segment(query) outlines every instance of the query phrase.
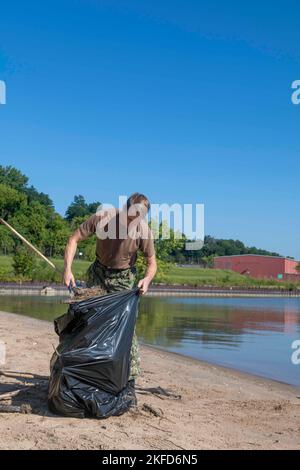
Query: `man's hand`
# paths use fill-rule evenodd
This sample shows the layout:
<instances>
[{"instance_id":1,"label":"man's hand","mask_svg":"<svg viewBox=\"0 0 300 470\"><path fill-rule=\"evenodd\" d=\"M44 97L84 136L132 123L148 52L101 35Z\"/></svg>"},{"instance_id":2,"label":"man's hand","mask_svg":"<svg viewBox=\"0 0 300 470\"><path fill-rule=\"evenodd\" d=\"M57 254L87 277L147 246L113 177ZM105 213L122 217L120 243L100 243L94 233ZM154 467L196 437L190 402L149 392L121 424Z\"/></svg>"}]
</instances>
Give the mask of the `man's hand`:
<instances>
[{"instance_id":1,"label":"man's hand","mask_svg":"<svg viewBox=\"0 0 300 470\"><path fill-rule=\"evenodd\" d=\"M76 285L74 277L71 270L73 260L77 249L77 245L79 241L86 239L81 234L80 230L78 228L70 237L67 244L65 249L64 264L64 269L63 282L69 289L70 283L72 288L76 287Z\"/></svg>"},{"instance_id":2,"label":"man's hand","mask_svg":"<svg viewBox=\"0 0 300 470\"><path fill-rule=\"evenodd\" d=\"M148 290L151 280L149 278L145 277L145 278L140 280L138 284L138 286L140 289L140 291L141 295L145 295Z\"/></svg>"},{"instance_id":3,"label":"man's hand","mask_svg":"<svg viewBox=\"0 0 300 470\"><path fill-rule=\"evenodd\" d=\"M147 269L145 275L145 277L139 281L138 286L140 288L140 292L143 296L147 292L150 284L155 275L157 268L156 259L155 254L150 257L147 257Z\"/></svg>"},{"instance_id":4,"label":"man's hand","mask_svg":"<svg viewBox=\"0 0 300 470\"><path fill-rule=\"evenodd\" d=\"M64 273L63 280L64 284L69 288L70 284L70 282L72 287L76 287L76 285L74 277L71 271L65 271Z\"/></svg>"}]
</instances>

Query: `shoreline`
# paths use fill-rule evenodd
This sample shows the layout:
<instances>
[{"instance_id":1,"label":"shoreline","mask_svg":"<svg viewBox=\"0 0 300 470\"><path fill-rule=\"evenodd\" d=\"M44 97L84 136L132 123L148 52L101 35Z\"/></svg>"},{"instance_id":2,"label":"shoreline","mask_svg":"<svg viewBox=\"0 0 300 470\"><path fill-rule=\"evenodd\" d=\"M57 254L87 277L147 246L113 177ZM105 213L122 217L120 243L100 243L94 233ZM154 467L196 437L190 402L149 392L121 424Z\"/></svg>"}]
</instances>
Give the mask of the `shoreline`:
<instances>
[{"instance_id":1,"label":"shoreline","mask_svg":"<svg viewBox=\"0 0 300 470\"><path fill-rule=\"evenodd\" d=\"M176 358L182 358L188 361L192 361L195 365L200 362L201 365L215 368L221 371L226 374L227 372L234 376L238 378L245 379L251 379L256 380L261 383L265 383L266 386L272 385L274 382L278 387L283 386L284 389L288 389L290 392L298 394L300 398L300 386L295 385L276 379L269 378L267 377L250 372L244 371L240 369L207 361L208 360L194 358L190 356L182 354L172 351L168 351L161 347L153 345L139 341L139 344L148 349L152 349L156 351L165 352L166 354L176 356ZM299 403L300 406L300 400Z\"/></svg>"},{"instance_id":2,"label":"shoreline","mask_svg":"<svg viewBox=\"0 0 300 470\"><path fill-rule=\"evenodd\" d=\"M0 312L0 337L7 347L7 364L0 367L0 394L20 388L20 392L11 399L13 404L29 403L33 409L33 414L9 413L0 413L0 449L184 449L300 449L299 429L300 415L300 391L297 387L202 361L163 350L151 345L141 344L142 373L137 382L138 408L118 417L113 417L106 420L85 419L81 420L55 416L48 411L45 401L50 358L57 341L51 322L6 312ZM145 410L144 403L160 411L161 416L157 417ZM170 397L165 397L153 392L160 387L171 392Z\"/></svg>"},{"instance_id":3,"label":"shoreline","mask_svg":"<svg viewBox=\"0 0 300 470\"><path fill-rule=\"evenodd\" d=\"M199 286L177 285L154 285L152 284L148 291L147 296L159 296L202 297L230 297L234 298L249 297L270 297L300 298L300 290L289 290L269 288L264 287L258 288L233 287ZM69 292L67 288L59 284L35 283L29 283L21 284L0 282L0 295L29 295L68 296Z\"/></svg>"}]
</instances>

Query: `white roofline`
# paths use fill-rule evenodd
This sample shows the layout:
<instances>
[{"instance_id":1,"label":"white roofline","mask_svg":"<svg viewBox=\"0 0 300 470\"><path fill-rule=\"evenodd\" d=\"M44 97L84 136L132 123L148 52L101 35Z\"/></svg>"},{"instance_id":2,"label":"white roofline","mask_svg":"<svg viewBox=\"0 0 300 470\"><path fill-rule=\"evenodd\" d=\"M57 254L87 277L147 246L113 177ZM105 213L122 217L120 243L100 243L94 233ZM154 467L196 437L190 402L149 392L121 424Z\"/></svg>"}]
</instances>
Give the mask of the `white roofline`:
<instances>
[{"instance_id":1,"label":"white roofline","mask_svg":"<svg viewBox=\"0 0 300 470\"><path fill-rule=\"evenodd\" d=\"M300 261L293 259L281 256L266 255L256 254L241 254L239 255L231 255L215 256L214 259L221 258L227 258L240 257L251 256L267 258L273 258L286 260L293 261L299 263L300 263Z\"/></svg>"}]
</instances>

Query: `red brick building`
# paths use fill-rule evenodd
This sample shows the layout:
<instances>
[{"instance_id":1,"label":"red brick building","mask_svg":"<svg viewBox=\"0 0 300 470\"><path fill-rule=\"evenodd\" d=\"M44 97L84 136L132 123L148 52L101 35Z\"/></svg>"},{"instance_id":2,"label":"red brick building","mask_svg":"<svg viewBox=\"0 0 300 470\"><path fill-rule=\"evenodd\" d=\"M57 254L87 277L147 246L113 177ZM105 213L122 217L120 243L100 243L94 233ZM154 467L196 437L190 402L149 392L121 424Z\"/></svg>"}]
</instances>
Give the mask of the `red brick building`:
<instances>
[{"instance_id":1,"label":"red brick building","mask_svg":"<svg viewBox=\"0 0 300 470\"><path fill-rule=\"evenodd\" d=\"M296 268L299 263L299 261L292 260L288 258L272 256L256 255L247 254L243 255L223 256L214 258L214 267L220 269L227 269L256 278L284 279L293 280L300 279L300 273Z\"/></svg>"}]
</instances>

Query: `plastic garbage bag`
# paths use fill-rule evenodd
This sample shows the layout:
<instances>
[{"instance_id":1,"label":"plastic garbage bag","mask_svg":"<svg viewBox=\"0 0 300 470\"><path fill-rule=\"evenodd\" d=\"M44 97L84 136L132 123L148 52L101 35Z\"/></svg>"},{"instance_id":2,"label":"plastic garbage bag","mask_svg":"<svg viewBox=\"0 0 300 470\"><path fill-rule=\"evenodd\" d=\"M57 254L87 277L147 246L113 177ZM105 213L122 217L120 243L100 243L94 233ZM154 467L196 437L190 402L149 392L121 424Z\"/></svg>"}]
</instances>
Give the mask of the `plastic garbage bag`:
<instances>
[{"instance_id":1,"label":"plastic garbage bag","mask_svg":"<svg viewBox=\"0 0 300 470\"><path fill-rule=\"evenodd\" d=\"M134 389L128 381L130 366L130 353L139 300L139 288L132 289L97 297L71 304L67 313L54 320L55 330L59 337L59 345L52 357L50 364L50 377L48 393L48 403L51 411L68 416L81 418L86 417L103 418L124 413L132 406L136 404L136 399Z\"/></svg>"}]
</instances>

